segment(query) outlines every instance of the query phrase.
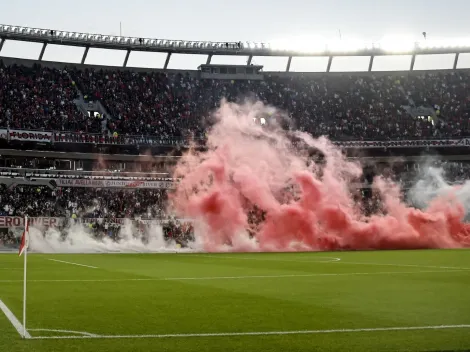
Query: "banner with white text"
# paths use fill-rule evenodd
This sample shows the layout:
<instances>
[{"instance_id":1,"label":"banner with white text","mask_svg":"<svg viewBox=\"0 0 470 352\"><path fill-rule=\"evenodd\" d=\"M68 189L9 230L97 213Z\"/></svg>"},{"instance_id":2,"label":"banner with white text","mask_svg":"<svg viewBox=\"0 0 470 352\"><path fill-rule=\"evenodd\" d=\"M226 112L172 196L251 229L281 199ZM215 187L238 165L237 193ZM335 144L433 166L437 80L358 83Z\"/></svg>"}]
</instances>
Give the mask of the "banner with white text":
<instances>
[{"instance_id":1,"label":"banner with white text","mask_svg":"<svg viewBox=\"0 0 470 352\"><path fill-rule=\"evenodd\" d=\"M35 131L15 130L9 129L8 132L9 140L14 141L23 141L40 142L44 142L51 143L52 141L53 132L39 131Z\"/></svg>"},{"instance_id":2,"label":"banner with white text","mask_svg":"<svg viewBox=\"0 0 470 352\"><path fill-rule=\"evenodd\" d=\"M171 181L153 181L131 180L111 180L89 179L54 179L58 187L77 187L100 188L115 188L138 189L170 189L174 188L174 183Z\"/></svg>"}]
</instances>

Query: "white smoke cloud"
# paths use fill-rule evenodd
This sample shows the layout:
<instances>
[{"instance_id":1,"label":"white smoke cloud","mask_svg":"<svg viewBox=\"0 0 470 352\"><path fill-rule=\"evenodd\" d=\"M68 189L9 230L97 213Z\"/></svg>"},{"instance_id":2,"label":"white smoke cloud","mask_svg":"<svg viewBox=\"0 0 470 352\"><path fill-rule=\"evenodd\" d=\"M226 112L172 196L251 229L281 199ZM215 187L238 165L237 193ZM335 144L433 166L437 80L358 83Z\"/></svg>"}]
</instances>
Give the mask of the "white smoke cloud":
<instances>
[{"instance_id":1,"label":"white smoke cloud","mask_svg":"<svg viewBox=\"0 0 470 352\"><path fill-rule=\"evenodd\" d=\"M407 199L409 203L418 208L425 209L435 198L439 197L454 196L464 207L466 216L466 220L470 218L470 180L461 181L449 180L446 176L446 166L438 167L430 166L432 162L426 162L420 169L421 171L417 177L413 185L407 193Z\"/></svg>"},{"instance_id":2,"label":"white smoke cloud","mask_svg":"<svg viewBox=\"0 0 470 352\"><path fill-rule=\"evenodd\" d=\"M96 239L82 224L76 224L67 228L63 237L57 229L51 228L46 231L34 227L30 229L30 250L39 253L148 253L196 252L200 247L195 243L190 243L187 248L181 248L178 244L173 241L165 241L163 233L162 227L158 225L150 227L147 229L144 235L140 234L130 220L122 226L119 234L120 240L116 241L105 236L103 239Z\"/></svg>"}]
</instances>

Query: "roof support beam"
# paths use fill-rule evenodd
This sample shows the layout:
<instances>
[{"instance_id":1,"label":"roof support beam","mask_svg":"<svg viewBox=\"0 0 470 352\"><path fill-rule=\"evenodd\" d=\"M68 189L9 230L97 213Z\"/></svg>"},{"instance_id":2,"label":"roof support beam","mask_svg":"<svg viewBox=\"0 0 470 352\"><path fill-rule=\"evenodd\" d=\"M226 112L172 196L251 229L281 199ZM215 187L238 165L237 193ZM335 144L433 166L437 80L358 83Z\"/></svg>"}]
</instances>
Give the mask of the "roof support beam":
<instances>
[{"instance_id":1,"label":"roof support beam","mask_svg":"<svg viewBox=\"0 0 470 352\"><path fill-rule=\"evenodd\" d=\"M1 38L0 45L0 53L2 49L5 41L5 38Z\"/></svg>"},{"instance_id":2,"label":"roof support beam","mask_svg":"<svg viewBox=\"0 0 470 352\"><path fill-rule=\"evenodd\" d=\"M373 54L370 58L368 70L370 72L372 71L374 59L374 58Z\"/></svg>"},{"instance_id":3,"label":"roof support beam","mask_svg":"<svg viewBox=\"0 0 470 352\"><path fill-rule=\"evenodd\" d=\"M42 61L43 57L45 51L47 46L47 42L44 42L39 56L38 61Z\"/></svg>"},{"instance_id":4,"label":"roof support beam","mask_svg":"<svg viewBox=\"0 0 470 352\"><path fill-rule=\"evenodd\" d=\"M209 65L211 62L212 56L214 55L210 54L209 54L206 61L206 65Z\"/></svg>"},{"instance_id":5,"label":"roof support beam","mask_svg":"<svg viewBox=\"0 0 470 352\"><path fill-rule=\"evenodd\" d=\"M128 49L124 60L123 67L127 67L128 60L130 55L131 51L132 50Z\"/></svg>"},{"instance_id":6,"label":"roof support beam","mask_svg":"<svg viewBox=\"0 0 470 352\"><path fill-rule=\"evenodd\" d=\"M328 60L327 68L326 72L330 72L333 59L333 56L330 56Z\"/></svg>"},{"instance_id":7,"label":"roof support beam","mask_svg":"<svg viewBox=\"0 0 470 352\"><path fill-rule=\"evenodd\" d=\"M170 60L171 54L171 52L168 52L165 62L163 69L165 69L166 70L168 66Z\"/></svg>"},{"instance_id":8,"label":"roof support beam","mask_svg":"<svg viewBox=\"0 0 470 352\"><path fill-rule=\"evenodd\" d=\"M414 69L415 60L416 56L417 55L413 54L411 60L410 67L410 71L413 71Z\"/></svg>"},{"instance_id":9,"label":"roof support beam","mask_svg":"<svg viewBox=\"0 0 470 352\"><path fill-rule=\"evenodd\" d=\"M84 64L90 47L88 46L86 46L84 53L82 57L81 64Z\"/></svg>"},{"instance_id":10,"label":"roof support beam","mask_svg":"<svg viewBox=\"0 0 470 352\"><path fill-rule=\"evenodd\" d=\"M253 59L253 55L249 55L247 62L247 65L251 65L252 59Z\"/></svg>"},{"instance_id":11,"label":"roof support beam","mask_svg":"<svg viewBox=\"0 0 470 352\"><path fill-rule=\"evenodd\" d=\"M292 59L292 56L289 56L288 59L286 68L286 72L289 72L290 70L291 63Z\"/></svg>"},{"instance_id":12,"label":"roof support beam","mask_svg":"<svg viewBox=\"0 0 470 352\"><path fill-rule=\"evenodd\" d=\"M453 67L454 70L458 69L457 68L458 63L459 59L459 53L456 53L455 56Z\"/></svg>"}]
</instances>

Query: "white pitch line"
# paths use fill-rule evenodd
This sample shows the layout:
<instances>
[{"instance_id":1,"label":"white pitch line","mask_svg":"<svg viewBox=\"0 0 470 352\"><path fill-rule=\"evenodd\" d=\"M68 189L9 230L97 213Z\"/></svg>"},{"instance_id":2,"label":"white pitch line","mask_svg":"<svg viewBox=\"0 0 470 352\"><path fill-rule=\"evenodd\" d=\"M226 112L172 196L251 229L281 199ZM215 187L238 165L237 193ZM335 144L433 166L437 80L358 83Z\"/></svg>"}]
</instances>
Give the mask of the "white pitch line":
<instances>
[{"instance_id":1,"label":"white pitch line","mask_svg":"<svg viewBox=\"0 0 470 352\"><path fill-rule=\"evenodd\" d=\"M208 255L198 255L198 257L205 257L221 259L229 259L252 260L262 261L285 262L300 262L323 263L336 263L340 262L342 264L365 265L386 266L409 267L427 268L440 269L451 269L466 270L470 270L470 268L466 267L433 266L414 264L403 264L381 263L353 262L345 261L343 259L336 257L313 257L316 258L327 258L332 260L292 260L280 259L254 258L239 256L241 257L236 256L216 255L212 256Z\"/></svg>"},{"instance_id":2,"label":"white pitch line","mask_svg":"<svg viewBox=\"0 0 470 352\"><path fill-rule=\"evenodd\" d=\"M53 259L47 259L51 261L63 263L73 265L85 267L89 268L98 269L98 267L92 266L76 263L64 261Z\"/></svg>"},{"instance_id":3,"label":"white pitch line","mask_svg":"<svg viewBox=\"0 0 470 352\"><path fill-rule=\"evenodd\" d=\"M0 308L13 326L19 334L23 337L23 326L20 322L7 306L4 304L2 300L0 300ZM31 336L28 331L26 331L25 336L27 338L31 338Z\"/></svg>"},{"instance_id":4,"label":"white pitch line","mask_svg":"<svg viewBox=\"0 0 470 352\"><path fill-rule=\"evenodd\" d=\"M381 263L375 263L359 262L355 262L341 261L342 264L364 265L381 266L386 266L407 267L413 267L424 268L445 269L467 270L470 270L470 268L466 267L459 267L437 266L421 265L415 264L403 264Z\"/></svg>"},{"instance_id":5,"label":"white pitch line","mask_svg":"<svg viewBox=\"0 0 470 352\"><path fill-rule=\"evenodd\" d=\"M208 280L220 280L243 279L267 279L305 277L322 277L349 276L372 275L382 275L405 274L441 273L463 272L468 270L459 270L454 270L424 271L403 271L381 272L366 272L344 273L325 273L303 274L268 275L238 276L222 276L200 277L185 277L153 278L140 278L118 279L38 279L28 280L28 282L115 282L138 281L165 281ZM0 283L8 283L23 282L22 280L0 280Z\"/></svg>"},{"instance_id":6,"label":"white pitch line","mask_svg":"<svg viewBox=\"0 0 470 352\"><path fill-rule=\"evenodd\" d=\"M64 333L75 334L83 336L87 336L94 337L98 336L98 335L86 332L77 331L71 330L51 329L29 329L29 331L36 332L41 332L39 331L46 332L55 332Z\"/></svg>"},{"instance_id":7,"label":"white pitch line","mask_svg":"<svg viewBox=\"0 0 470 352\"><path fill-rule=\"evenodd\" d=\"M198 255L195 257L205 257L219 259L230 259L251 260L261 261L282 262L300 262L305 263L303 262L316 263L323 263L336 262L341 261L341 258L335 257L315 257L318 258L326 258L330 260L298 260L276 259L260 258L240 257L236 256L216 255L210 256L212 255Z\"/></svg>"},{"instance_id":8,"label":"white pitch line","mask_svg":"<svg viewBox=\"0 0 470 352\"><path fill-rule=\"evenodd\" d=\"M470 328L470 325L463 324L461 325L448 325L426 326L404 327L365 328L349 329L310 330L286 331L247 332L208 333L175 334L160 334L138 335L103 335L69 336L42 336L32 337L32 339L116 339L149 338L155 338L159 339L164 338L179 338L202 337L221 337L244 336L294 335L309 334L347 333L368 332L399 331L435 330L452 329L465 329Z\"/></svg>"}]
</instances>

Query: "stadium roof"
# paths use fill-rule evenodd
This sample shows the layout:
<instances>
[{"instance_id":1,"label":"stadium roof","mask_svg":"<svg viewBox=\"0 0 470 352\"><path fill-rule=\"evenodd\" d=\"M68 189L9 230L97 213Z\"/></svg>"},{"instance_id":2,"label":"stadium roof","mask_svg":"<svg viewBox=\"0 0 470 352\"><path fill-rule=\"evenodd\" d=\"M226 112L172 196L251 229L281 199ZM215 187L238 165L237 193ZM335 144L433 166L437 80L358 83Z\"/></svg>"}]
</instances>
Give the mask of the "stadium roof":
<instances>
[{"instance_id":1,"label":"stadium roof","mask_svg":"<svg viewBox=\"0 0 470 352\"><path fill-rule=\"evenodd\" d=\"M454 55L453 66L448 68L458 69L459 54L470 53L470 38L429 40L418 42L409 41L404 38L391 38L375 43L364 43L357 41L340 41L325 43L319 40L296 42L272 43L196 41L130 37L87 33L0 24L0 51L7 40L41 43L42 47L38 60L42 60L48 44L65 46L84 47L81 63L86 63L89 48L120 50L124 50L126 54L121 66L127 66L131 52L149 52L162 53L166 55L165 63L162 68L167 70L172 54L187 54L207 55L206 63L210 63L213 56L246 56L248 64L252 62L253 57L277 57L285 59L285 70L290 71L292 58L325 57L328 61L326 72L330 72L333 57L369 57L368 71L373 70L374 58L382 56L395 56L406 55L410 56L409 69L413 71L416 56L450 54Z\"/></svg>"}]
</instances>

